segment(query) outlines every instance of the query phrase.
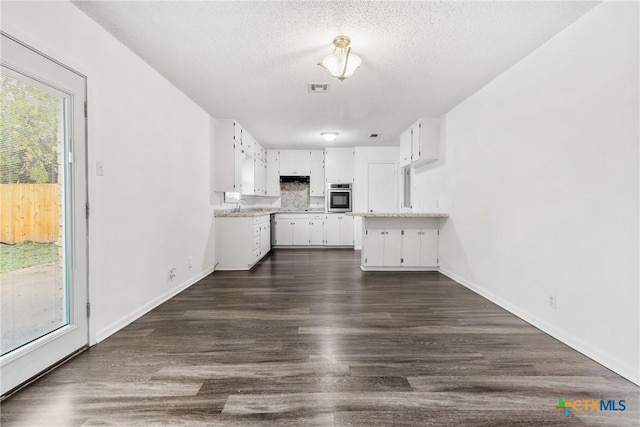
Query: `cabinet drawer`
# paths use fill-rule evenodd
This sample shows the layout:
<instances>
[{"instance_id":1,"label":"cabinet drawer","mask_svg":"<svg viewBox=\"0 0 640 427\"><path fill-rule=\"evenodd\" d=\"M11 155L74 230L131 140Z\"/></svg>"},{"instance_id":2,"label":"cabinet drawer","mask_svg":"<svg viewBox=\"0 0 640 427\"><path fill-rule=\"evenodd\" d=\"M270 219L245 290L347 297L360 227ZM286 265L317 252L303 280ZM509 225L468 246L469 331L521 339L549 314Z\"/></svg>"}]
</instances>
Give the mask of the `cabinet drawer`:
<instances>
[{"instance_id":1,"label":"cabinet drawer","mask_svg":"<svg viewBox=\"0 0 640 427\"><path fill-rule=\"evenodd\" d=\"M260 248L260 237L258 236L259 237L254 237L253 242L254 240L253 249L255 250Z\"/></svg>"},{"instance_id":2,"label":"cabinet drawer","mask_svg":"<svg viewBox=\"0 0 640 427\"><path fill-rule=\"evenodd\" d=\"M254 262L256 262L260 259L261 255L261 252L259 248L255 250L253 254L254 256Z\"/></svg>"},{"instance_id":3,"label":"cabinet drawer","mask_svg":"<svg viewBox=\"0 0 640 427\"><path fill-rule=\"evenodd\" d=\"M256 237L260 235L260 231L262 226L260 225L254 225L253 228L253 237Z\"/></svg>"}]
</instances>

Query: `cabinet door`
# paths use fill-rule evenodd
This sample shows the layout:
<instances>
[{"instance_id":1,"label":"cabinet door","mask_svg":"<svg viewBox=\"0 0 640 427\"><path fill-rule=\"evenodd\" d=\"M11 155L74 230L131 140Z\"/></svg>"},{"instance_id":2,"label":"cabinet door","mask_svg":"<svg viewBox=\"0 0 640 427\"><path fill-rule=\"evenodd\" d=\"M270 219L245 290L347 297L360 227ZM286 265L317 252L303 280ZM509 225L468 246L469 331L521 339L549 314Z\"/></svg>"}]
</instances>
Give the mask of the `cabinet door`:
<instances>
[{"instance_id":1,"label":"cabinet door","mask_svg":"<svg viewBox=\"0 0 640 427\"><path fill-rule=\"evenodd\" d=\"M313 219L309 221L309 228L310 240L309 244L314 245L324 245L324 227L322 219Z\"/></svg>"},{"instance_id":2,"label":"cabinet door","mask_svg":"<svg viewBox=\"0 0 640 427\"><path fill-rule=\"evenodd\" d=\"M324 164L321 162L311 162L310 185L310 196L315 197L321 197L325 195L325 187L324 168Z\"/></svg>"},{"instance_id":3,"label":"cabinet door","mask_svg":"<svg viewBox=\"0 0 640 427\"><path fill-rule=\"evenodd\" d=\"M268 166L259 159L255 159L255 185L254 183L255 190L253 194L263 196L261 195L266 195L266 173L267 175L266 167Z\"/></svg>"},{"instance_id":4,"label":"cabinet door","mask_svg":"<svg viewBox=\"0 0 640 427\"><path fill-rule=\"evenodd\" d=\"M234 152L234 191L239 193L243 193L243 175L242 175L244 163L246 157L246 153L243 147L239 143L235 145Z\"/></svg>"},{"instance_id":5,"label":"cabinet door","mask_svg":"<svg viewBox=\"0 0 640 427\"><path fill-rule=\"evenodd\" d=\"M429 267L434 267L438 266L438 230L432 229L422 229L421 232L421 245L420 266Z\"/></svg>"},{"instance_id":6,"label":"cabinet door","mask_svg":"<svg viewBox=\"0 0 640 427\"><path fill-rule=\"evenodd\" d=\"M354 244L354 218L351 216L341 215L339 216L340 230L340 245L345 245L349 246Z\"/></svg>"},{"instance_id":7,"label":"cabinet door","mask_svg":"<svg viewBox=\"0 0 640 427\"><path fill-rule=\"evenodd\" d=\"M384 248L384 266L391 266L395 267L403 265L401 261L402 249L402 230L398 229L385 229Z\"/></svg>"},{"instance_id":8,"label":"cabinet door","mask_svg":"<svg viewBox=\"0 0 640 427\"><path fill-rule=\"evenodd\" d=\"M340 234L340 221L337 215L327 215L325 219L324 229L325 231L325 244L332 246L336 246L341 245Z\"/></svg>"},{"instance_id":9,"label":"cabinet door","mask_svg":"<svg viewBox=\"0 0 640 427\"><path fill-rule=\"evenodd\" d=\"M275 245L293 245L293 220L287 219L280 219L275 221Z\"/></svg>"},{"instance_id":10,"label":"cabinet door","mask_svg":"<svg viewBox=\"0 0 640 427\"><path fill-rule=\"evenodd\" d=\"M365 258L365 266L384 266L384 248L385 234L386 230L382 229L371 228L365 230L364 240Z\"/></svg>"},{"instance_id":11,"label":"cabinet door","mask_svg":"<svg viewBox=\"0 0 640 427\"><path fill-rule=\"evenodd\" d=\"M412 146L411 131L411 127L404 132L400 136L400 167L404 167L409 166L411 162Z\"/></svg>"},{"instance_id":12,"label":"cabinet door","mask_svg":"<svg viewBox=\"0 0 640 427\"><path fill-rule=\"evenodd\" d=\"M269 222L266 222L261 225L260 237L261 245L261 254L263 255L269 252L271 245L270 238L271 240L271 227Z\"/></svg>"},{"instance_id":13,"label":"cabinet door","mask_svg":"<svg viewBox=\"0 0 640 427\"><path fill-rule=\"evenodd\" d=\"M414 127L413 161L417 166L438 160L439 156L440 143L441 121L440 119L432 118L422 118Z\"/></svg>"},{"instance_id":14,"label":"cabinet door","mask_svg":"<svg viewBox=\"0 0 640 427\"><path fill-rule=\"evenodd\" d=\"M237 122L233 121L233 136L234 142L235 142L239 145L241 145L242 141L242 129L241 125Z\"/></svg>"},{"instance_id":15,"label":"cabinet door","mask_svg":"<svg viewBox=\"0 0 640 427\"><path fill-rule=\"evenodd\" d=\"M266 196L280 196L280 181L279 179L280 175L279 166L279 162L268 162L266 169Z\"/></svg>"},{"instance_id":16,"label":"cabinet door","mask_svg":"<svg viewBox=\"0 0 640 427\"><path fill-rule=\"evenodd\" d=\"M338 183L353 182L354 170L354 152L352 148L327 148L325 151L325 181L331 183Z\"/></svg>"},{"instance_id":17,"label":"cabinet door","mask_svg":"<svg viewBox=\"0 0 640 427\"><path fill-rule=\"evenodd\" d=\"M291 150L280 150L280 175L295 175L295 151Z\"/></svg>"},{"instance_id":18,"label":"cabinet door","mask_svg":"<svg viewBox=\"0 0 640 427\"><path fill-rule=\"evenodd\" d=\"M311 172L311 161L310 152L306 150L294 150L295 156L295 171L294 175L309 176Z\"/></svg>"},{"instance_id":19,"label":"cabinet door","mask_svg":"<svg viewBox=\"0 0 640 427\"><path fill-rule=\"evenodd\" d=\"M411 126L412 139L412 164L420 159L420 135L421 123L422 122L418 121Z\"/></svg>"},{"instance_id":20,"label":"cabinet door","mask_svg":"<svg viewBox=\"0 0 640 427\"><path fill-rule=\"evenodd\" d=\"M275 150L268 150L266 153L266 159L267 163L276 163L279 165L280 158L279 157L279 151Z\"/></svg>"},{"instance_id":21,"label":"cabinet door","mask_svg":"<svg viewBox=\"0 0 640 427\"><path fill-rule=\"evenodd\" d=\"M314 163L324 163L324 151L322 150L311 150L310 153L311 162Z\"/></svg>"},{"instance_id":22,"label":"cabinet door","mask_svg":"<svg viewBox=\"0 0 640 427\"><path fill-rule=\"evenodd\" d=\"M409 267L414 267L421 266L421 251L422 229L405 229L402 242L402 249L403 265Z\"/></svg>"},{"instance_id":23,"label":"cabinet door","mask_svg":"<svg viewBox=\"0 0 640 427\"><path fill-rule=\"evenodd\" d=\"M243 147L241 151L243 156L241 173L242 175L242 189L241 193L245 195L253 195L255 190L255 160L253 156Z\"/></svg>"},{"instance_id":24,"label":"cabinet door","mask_svg":"<svg viewBox=\"0 0 640 427\"><path fill-rule=\"evenodd\" d=\"M298 245L302 246L310 244L310 239L309 220L307 219L297 218L292 221L293 231L293 245Z\"/></svg>"}]
</instances>

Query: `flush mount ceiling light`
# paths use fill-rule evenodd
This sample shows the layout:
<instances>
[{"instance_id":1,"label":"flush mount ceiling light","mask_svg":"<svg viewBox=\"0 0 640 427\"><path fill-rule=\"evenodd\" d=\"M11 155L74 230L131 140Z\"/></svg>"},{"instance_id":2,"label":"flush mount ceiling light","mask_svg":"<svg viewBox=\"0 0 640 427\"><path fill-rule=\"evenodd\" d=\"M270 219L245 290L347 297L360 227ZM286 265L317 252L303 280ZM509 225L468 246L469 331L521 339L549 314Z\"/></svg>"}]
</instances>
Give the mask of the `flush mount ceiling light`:
<instances>
[{"instance_id":1,"label":"flush mount ceiling light","mask_svg":"<svg viewBox=\"0 0 640 427\"><path fill-rule=\"evenodd\" d=\"M325 141L330 142L334 141L338 135L338 133L336 132L321 132L320 134L323 138Z\"/></svg>"},{"instance_id":2,"label":"flush mount ceiling light","mask_svg":"<svg viewBox=\"0 0 640 427\"><path fill-rule=\"evenodd\" d=\"M342 81L347 78L353 75L356 69L361 65L362 61L360 57L354 54L351 54L350 38L344 35L339 35L333 39L334 49L332 54L324 58L318 65L322 67L330 75Z\"/></svg>"}]
</instances>

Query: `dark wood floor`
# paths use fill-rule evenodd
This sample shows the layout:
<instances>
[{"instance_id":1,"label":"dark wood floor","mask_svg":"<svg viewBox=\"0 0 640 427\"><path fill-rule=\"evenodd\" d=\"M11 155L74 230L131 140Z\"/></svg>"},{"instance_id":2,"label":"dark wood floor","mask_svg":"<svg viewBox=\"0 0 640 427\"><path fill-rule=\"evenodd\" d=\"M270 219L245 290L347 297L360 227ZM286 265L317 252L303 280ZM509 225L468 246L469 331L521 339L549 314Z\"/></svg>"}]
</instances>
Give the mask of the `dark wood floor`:
<instances>
[{"instance_id":1,"label":"dark wood floor","mask_svg":"<svg viewBox=\"0 0 640 427\"><path fill-rule=\"evenodd\" d=\"M188 425L225 426L261 425L270 426L446 426L639 425L639 388L439 273L364 273L359 270L359 252L348 250L278 250L251 272L217 272L2 403L1 425L70 426ZM565 416L554 408L558 399L626 399L627 410L623 412L573 413Z\"/></svg>"}]
</instances>

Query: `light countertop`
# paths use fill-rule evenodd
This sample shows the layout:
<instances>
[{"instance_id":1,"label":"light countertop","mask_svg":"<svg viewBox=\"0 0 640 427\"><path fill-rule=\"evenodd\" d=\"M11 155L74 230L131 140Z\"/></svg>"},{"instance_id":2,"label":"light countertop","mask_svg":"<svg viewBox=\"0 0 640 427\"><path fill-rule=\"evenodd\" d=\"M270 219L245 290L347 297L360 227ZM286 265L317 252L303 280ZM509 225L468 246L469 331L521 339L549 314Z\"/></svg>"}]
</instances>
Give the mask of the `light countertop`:
<instances>
[{"instance_id":1,"label":"light countertop","mask_svg":"<svg viewBox=\"0 0 640 427\"><path fill-rule=\"evenodd\" d=\"M365 212L351 212L346 215L355 216L359 216L367 218L446 218L449 216L447 213L439 212L409 212L387 213Z\"/></svg>"},{"instance_id":2,"label":"light countertop","mask_svg":"<svg viewBox=\"0 0 640 427\"><path fill-rule=\"evenodd\" d=\"M324 210L301 210L281 208L246 208L235 211L237 210L231 209L218 209L214 210L214 217L252 217L273 214L279 213L292 214L325 214Z\"/></svg>"}]
</instances>

